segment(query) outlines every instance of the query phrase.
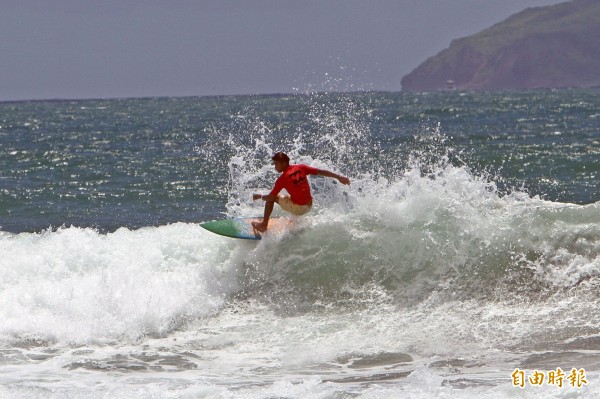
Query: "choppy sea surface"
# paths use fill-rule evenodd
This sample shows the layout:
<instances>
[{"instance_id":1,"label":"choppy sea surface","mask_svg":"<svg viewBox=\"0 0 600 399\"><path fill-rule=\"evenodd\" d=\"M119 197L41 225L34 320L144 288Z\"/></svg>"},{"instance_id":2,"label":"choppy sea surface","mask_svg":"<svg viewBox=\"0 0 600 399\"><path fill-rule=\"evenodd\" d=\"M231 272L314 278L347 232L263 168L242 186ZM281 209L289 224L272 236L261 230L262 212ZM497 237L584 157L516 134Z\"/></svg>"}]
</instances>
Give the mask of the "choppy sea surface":
<instances>
[{"instance_id":1,"label":"choppy sea surface","mask_svg":"<svg viewBox=\"0 0 600 399\"><path fill-rule=\"evenodd\" d=\"M320 93L285 95L18 102L0 103L0 397L20 398L600 398L600 90L541 91L474 93ZM262 215L262 203L251 201L252 192L268 192L277 175L270 163L270 154L282 150L297 161L350 176L350 187L322 177L310 178L316 204L308 216L294 219L291 229L254 241L230 239L205 231L198 223L220 218Z\"/></svg>"}]
</instances>

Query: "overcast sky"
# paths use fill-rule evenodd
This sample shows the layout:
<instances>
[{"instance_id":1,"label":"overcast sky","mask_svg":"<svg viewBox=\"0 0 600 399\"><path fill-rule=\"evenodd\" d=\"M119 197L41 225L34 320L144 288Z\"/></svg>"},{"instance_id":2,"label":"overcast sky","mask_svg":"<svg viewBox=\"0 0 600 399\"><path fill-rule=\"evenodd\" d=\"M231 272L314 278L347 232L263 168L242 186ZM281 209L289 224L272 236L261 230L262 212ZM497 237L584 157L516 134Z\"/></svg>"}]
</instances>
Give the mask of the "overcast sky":
<instances>
[{"instance_id":1,"label":"overcast sky","mask_svg":"<svg viewBox=\"0 0 600 399\"><path fill-rule=\"evenodd\" d=\"M448 47L451 40L478 32L525 8L560 3L561 0L217 0L2 0L0 10L0 101L30 99L87 98L283 93L316 90L376 90L399 91L401 78L429 57Z\"/></svg>"}]
</instances>

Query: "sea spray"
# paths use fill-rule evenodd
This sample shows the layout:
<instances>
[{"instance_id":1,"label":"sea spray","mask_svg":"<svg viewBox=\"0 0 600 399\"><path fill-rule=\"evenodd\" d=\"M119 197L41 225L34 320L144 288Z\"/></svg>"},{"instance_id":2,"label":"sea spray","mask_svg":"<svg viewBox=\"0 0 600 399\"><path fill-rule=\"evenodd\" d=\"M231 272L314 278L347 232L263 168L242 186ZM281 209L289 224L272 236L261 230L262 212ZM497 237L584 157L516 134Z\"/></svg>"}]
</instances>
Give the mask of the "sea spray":
<instances>
[{"instance_id":1,"label":"sea spray","mask_svg":"<svg viewBox=\"0 0 600 399\"><path fill-rule=\"evenodd\" d=\"M284 149L297 161L328 169L346 170L352 179L351 187L342 187L327 179L310 178L316 205L305 227L293 235L293 242L276 242L271 250L262 246L247 263L255 265L258 273L272 274L267 284L271 290L273 281L295 281L306 285L306 289L297 288L300 296L335 296L340 290L329 291L341 280L344 289L353 289L367 283L379 284L397 295L399 303L413 302L439 290L461 297L495 296L495 289L526 291L533 285L552 291L556 281L548 286L548 273L557 257L545 253L545 238L538 238L536 230L543 229L542 234L550 233L554 227L536 214L539 209L554 210L555 204L532 197L526 191L505 185L501 176L485 170L479 173L467 164L469 155L455 149L455 141L444 134L442 125L426 123L414 134L405 159L387 160L384 167L368 168L384 149L381 143L371 137L370 124L374 120L368 102L358 102L343 94L333 96L316 93L303 98L304 124L291 131L261 117L255 109L247 108L234 115L230 125L218 132L223 137L220 143L231 156L229 163L229 199L227 207L229 216L262 215L262 203L253 203L250 198L253 192L268 191L277 176L268 160L275 151ZM588 270L582 278L595 273Z\"/></svg>"}]
</instances>

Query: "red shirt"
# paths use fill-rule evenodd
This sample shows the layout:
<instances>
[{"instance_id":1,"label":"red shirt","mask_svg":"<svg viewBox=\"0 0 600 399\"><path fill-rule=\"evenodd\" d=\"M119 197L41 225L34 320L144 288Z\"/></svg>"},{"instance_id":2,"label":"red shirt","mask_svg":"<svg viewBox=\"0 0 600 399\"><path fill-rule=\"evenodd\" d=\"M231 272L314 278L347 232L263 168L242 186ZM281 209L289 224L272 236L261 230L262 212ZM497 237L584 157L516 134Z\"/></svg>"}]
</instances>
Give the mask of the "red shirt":
<instances>
[{"instance_id":1,"label":"red shirt","mask_svg":"<svg viewBox=\"0 0 600 399\"><path fill-rule=\"evenodd\" d=\"M283 171L281 176L277 179L273 188L269 195L277 196L280 191L285 188L290 195L292 201L298 205L305 205L311 202L312 198L310 188L307 177L307 175L314 175L318 174L318 169L302 164L296 164L294 165L290 165Z\"/></svg>"}]
</instances>

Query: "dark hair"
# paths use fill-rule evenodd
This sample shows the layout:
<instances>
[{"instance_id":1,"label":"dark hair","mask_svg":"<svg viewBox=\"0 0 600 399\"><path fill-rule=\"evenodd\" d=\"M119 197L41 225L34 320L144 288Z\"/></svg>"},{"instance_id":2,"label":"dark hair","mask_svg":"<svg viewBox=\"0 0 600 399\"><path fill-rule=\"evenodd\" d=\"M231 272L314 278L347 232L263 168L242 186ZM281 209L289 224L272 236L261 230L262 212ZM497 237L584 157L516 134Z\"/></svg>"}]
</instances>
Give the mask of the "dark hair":
<instances>
[{"instance_id":1,"label":"dark hair","mask_svg":"<svg viewBox=\"0 0 600 399\"><path fill-rule=\"evenodd\" d=\"M275 161L284 162L289 163L290 159L289 159L288 155L282 152L278 152L273 155L272 160Z\"/></svg>"}]
</instances>

